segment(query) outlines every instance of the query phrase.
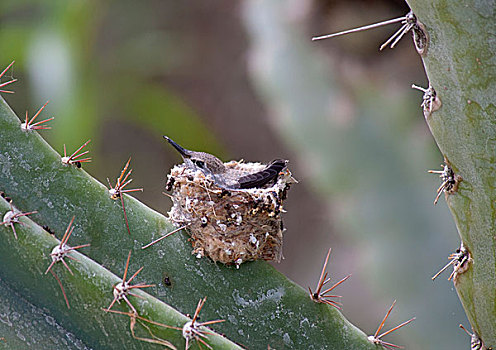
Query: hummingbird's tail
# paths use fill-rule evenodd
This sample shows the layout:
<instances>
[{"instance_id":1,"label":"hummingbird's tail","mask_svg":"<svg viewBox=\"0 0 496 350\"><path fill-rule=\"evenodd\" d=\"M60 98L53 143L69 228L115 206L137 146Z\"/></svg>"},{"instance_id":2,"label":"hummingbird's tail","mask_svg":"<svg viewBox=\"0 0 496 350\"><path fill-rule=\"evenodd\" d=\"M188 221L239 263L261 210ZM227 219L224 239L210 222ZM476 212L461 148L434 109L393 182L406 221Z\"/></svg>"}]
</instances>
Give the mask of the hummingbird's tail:
<instances>
[{"instance_id":1,"label":"hummingbird's tail","mask_svg":"<svg viewBox=\"0 0 496 350\"><path fill-rule=\"evenodd\" d=\"M260 188L265 185L271 181L276 182L279 174L286 166L288 162L287 160L277 159L266 166L266 168L261 171L251 174L249 174L238 179L239 187L237 188L243 189L256 188Z\"/></svg>"}]
</instances>

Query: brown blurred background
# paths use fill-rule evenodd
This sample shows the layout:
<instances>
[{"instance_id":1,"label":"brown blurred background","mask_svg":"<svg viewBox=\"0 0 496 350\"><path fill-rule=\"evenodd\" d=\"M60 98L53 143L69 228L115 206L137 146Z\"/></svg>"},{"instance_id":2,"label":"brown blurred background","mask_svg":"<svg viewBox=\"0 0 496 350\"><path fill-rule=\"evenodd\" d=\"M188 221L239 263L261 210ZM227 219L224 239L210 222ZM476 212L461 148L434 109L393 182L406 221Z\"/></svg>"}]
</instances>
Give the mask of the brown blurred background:
<instances>
[{"instance_id":1,"label":"brown blurred background","mask_svg":"<svg viewBox=\"0 0 496 350\"><path fill-rule=\"evenodd\" d=\"M399 300L387 326L393 326L415 315L418 320L387 340L415 349L466 349L470 343L457 324L467 322L447 273L434 282L429 278L447 262L447 257L458 245L457 232L443 199L435 208L432 203L439 180L425 170L438 168L442 158L425 124L420 106L422 94L410 88L410 84L428 85L409 32L394 50L377 51L379 47L401 24L313 43L310 37L404 15L410 10L404 1L277 0L213 1L65 1L5 0L0 3L0 66L16 61L12 74L21 81L15 84L16 95L5 97L17 113L34 112L46 101L50 100L44 116L54 116L53 129L42 134L60 152L64 143L70 151L89 138L93 162L84 168L102 182L116 176L127 159L131 156L135 184L146 190L135 197L164 214L171 204L163 194L166 172L181 159L161 138L166 134L187 148L211 152L225 160L238 159L267 162L278 157L289 159L291 170L300 183L291 189L286 206L285 260L274 267L304 287L315 285L328 247L334 248L329 269L335 281L350 273L354 276L336 291L343 296L343 314L366 333L373 333L393 299Z\"/></svg>"}]
</instances>

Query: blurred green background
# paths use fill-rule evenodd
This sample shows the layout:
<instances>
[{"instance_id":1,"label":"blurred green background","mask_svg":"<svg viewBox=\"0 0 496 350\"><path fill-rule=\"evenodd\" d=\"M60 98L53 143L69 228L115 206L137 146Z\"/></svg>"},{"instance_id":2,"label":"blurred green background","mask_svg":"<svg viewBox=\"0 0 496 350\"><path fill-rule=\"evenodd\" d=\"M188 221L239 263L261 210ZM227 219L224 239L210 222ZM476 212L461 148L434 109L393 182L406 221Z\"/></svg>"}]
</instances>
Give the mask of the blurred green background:
<instances>
[{"instance_id":1,"label":"blurred green background","mask_svg":"<svg viewBox=\"0 0 496 350\"><path fill-rule=\"evenodd\" d=\"M286 205L284 259L276 268L304 287L315 285L328 247L334 248L329 269L334 281L352 272L353 277L339 288L345 316L368 334L373 333L393 299L399 300L386 327L391 327L415 315L417 321L386 339L413 349L468 349L469 339L457 326L467 322L451 282L446 281L449 272L432 282L430 277L448 261L447 257L459 244L455 226L443 199L435 208L432 203L440 179L425 170L439 168L442 158L428 130L420 107L421 93L410 88L411 83L427 86L421 60L414 48L409 32L394 50L377 51L379 46L400 26L396 25L326 41L311 42L310 37L404 15L410 10L403 1L276 0L214 1L65 1L4 0L0 2L0 67L5 67L15 58L16 64L1 81L16 76L15 95L4 95L18 115L34 114L47 100L51 101L41 117L55 116L52 129L41 134L61 153L65 143L70 152L88 139L93 162L84 168L103 183L116 177L130 155L135 185L145 189L135 197L164 214L171 204L163 194L167 170L180 159L161 137L167 135L188 148L214 153L225 160L238 159L267 162L278 157L290 159L290 168L300 183L292 188Z\"/></svg>"}]
</instances>

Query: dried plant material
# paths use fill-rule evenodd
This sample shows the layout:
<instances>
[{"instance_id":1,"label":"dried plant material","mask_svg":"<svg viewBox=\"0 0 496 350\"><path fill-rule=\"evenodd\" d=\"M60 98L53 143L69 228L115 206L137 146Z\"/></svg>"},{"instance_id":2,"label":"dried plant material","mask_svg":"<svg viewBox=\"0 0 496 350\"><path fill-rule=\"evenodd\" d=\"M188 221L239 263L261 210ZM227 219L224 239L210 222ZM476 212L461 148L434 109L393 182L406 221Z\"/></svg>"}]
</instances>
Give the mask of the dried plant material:
<instances>
[{"instance_id":1,"label":"dried plant material","mask_svg":"<svg viewBox=\"0 0 496 350\"><path fill-rule=\"evenodd\" d=\"M169 213L170 219L179 226L189 225L189 229L193 251L198 257L209 256L212 260L239 266L243 262L258 259L280 261L282 257L283 227L281 215L283 211L283 203L291 184L295 182L289 170L285 169L277 174L274 184L267 183L260 188L234 189L227 189L220 186L211 175L206 175L201 169L194 169L185 164L174 166L169 175L167 187L172 190L173 205ZM233 161L223 164L228 170L239 173L239 178L264 171L268 166L258 163L247 163Z\"/></svg>"},{"instance_id":2,"label":"dried plant material","mask_svg":"<svg viewBox=\"0 0 496 350\"><path fill-rule=\"evenodd\" d=\"M244 262L259 259L280 261L282 257L282 241L283 225L281 216L282 204L292 183L296 183L287 167L287 160L277 159L267 165L259 163L245 163L241 161L232 161L225 163L212 154L185 149L168 137L163 137L176 149L185 162L173 168L168 176L166 189L172 192L173 205L169 213L169 218L178 226L188 226L194 253L199 258L206 255L216 262L239 265ZM150 246L153 242L144 247Z\"/></svg>"}]
</instances>

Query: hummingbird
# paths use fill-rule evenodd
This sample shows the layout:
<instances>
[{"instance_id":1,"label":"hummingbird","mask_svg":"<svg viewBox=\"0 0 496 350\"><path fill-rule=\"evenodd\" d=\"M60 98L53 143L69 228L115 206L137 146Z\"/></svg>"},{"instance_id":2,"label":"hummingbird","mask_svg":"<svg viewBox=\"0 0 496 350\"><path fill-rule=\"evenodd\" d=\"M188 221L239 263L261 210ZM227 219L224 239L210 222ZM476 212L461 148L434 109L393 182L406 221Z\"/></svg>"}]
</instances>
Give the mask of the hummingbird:
<instances>
[{"instance_id":1,"label":"hummingbird","mask_svg":"<svg viewBox=\"0 0 496 350\"><path fill-rule=\"evenodd\" d=\"M242 189L260 188L272 181L275 183L280 172L286 168L288 160L276 159L267 165L263 170L251 173L244 172L230 167L226 167L224 163L217 157L209 153L187 150L175 142L167 136L163 136L180 154L188 167L194 170L200 169L206 176L210 175L218 186L227 190Z\"/></svg>"}]
</instances>

